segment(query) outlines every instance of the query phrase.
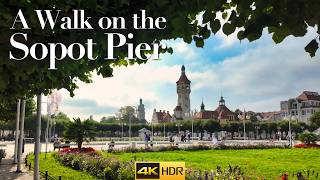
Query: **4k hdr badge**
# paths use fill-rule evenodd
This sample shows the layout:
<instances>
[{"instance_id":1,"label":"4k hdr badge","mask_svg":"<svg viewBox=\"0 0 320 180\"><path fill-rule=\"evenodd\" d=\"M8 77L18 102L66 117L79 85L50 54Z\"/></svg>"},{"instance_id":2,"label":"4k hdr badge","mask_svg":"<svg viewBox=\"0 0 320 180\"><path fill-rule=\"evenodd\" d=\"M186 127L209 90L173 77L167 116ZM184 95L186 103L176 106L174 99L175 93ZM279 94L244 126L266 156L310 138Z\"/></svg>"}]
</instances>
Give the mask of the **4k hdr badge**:
<instances>
[{"instance_id":1,"label":"4k hdr badge","mask_svg":"<svg viewBox=\"0 0 320 180\"><path fill-rule=\"evenodd\" d=\"M136 162L135 167L135 179L138 180L184 180L185 178L185 163L183 162Z\"/></svg>"}]
</instances>

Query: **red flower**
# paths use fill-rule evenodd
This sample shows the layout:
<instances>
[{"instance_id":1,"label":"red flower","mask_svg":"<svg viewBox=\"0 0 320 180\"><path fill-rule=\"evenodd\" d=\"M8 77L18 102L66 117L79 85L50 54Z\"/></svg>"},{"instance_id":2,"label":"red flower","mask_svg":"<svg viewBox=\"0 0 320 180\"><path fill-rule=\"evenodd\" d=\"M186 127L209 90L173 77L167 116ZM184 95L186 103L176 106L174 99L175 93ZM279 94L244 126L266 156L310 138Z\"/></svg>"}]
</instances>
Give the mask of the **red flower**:
<instances>
[{"instance_id":1,"label":"red flower","mask_svg":"<svg viewBox=\"0 0 320 180\"><path fill-rule=\"evenodd\" d=\"M316 144L297 144L293 146L296 148L320 148L320 145Z\"/></svg>"},{"instance_id":2,"label":"red flower","mask_svg":"<svg viewBox=\"0 0 320 180\"><path fill-rule=\"evenodd\" d=\"M74 153L93 153L97 152L91 147L87 147L89 148L63 148L59 153L59 154Z\"/></svg>"}]
</instances>

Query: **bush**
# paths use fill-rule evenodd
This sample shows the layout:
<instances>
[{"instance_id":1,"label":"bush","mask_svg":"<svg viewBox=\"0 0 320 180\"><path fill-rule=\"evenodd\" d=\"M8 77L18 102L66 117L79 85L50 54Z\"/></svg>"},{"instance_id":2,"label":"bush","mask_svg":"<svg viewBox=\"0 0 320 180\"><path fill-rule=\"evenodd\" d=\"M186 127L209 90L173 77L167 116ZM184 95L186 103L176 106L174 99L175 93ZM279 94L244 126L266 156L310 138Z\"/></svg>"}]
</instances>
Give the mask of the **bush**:
<instances>
[{"instance_id":1,"label":"bush","mask_svg":"<svg viewBox=\"0 0 320 180\"><path fill-rule=\"evenodd\" d=\"M315 144L315 142L316 142L318 138L316 134L308 132L306 132L299 135L299 140L303 142L305 144Z\"/></svg>"},{"instance_id":2,"label":"bush","mask_svg":"<svg viewBox=\"0 0 320 180\"><path fill-rule=\"evenodd\" d=\"M104 157L98 153L55 153L54 156L59 162L65 166L70 167L76 170L81 170L87 172L91 175L95 176L100 179L115 179L113 180L122 179L127 180L134 179L134 162L129 162L121 163L118 158L114 157Z\"/></svg>"},{"instance_id":3,"label":"bush","mask_svg":"<svg viewBox=\"0 0 320 180\"><path fill-rule=\"evenodd\" d=\"M187 151L195 151L202 150L221 149L263 149L282 148L289 148L289 146L285 145L274 145L262 144L252 145L248 144L242 145L227 145L223 144L213 145L208 145L198 144L200 145L195 145L182 147L176 146L161 146L152 148L148 147L149 148L145 148L139 147L141 148L134 148L130 147L121 149L113 149L112 151L108 151L110 154L110 152L115 153L128 153L147 152L153 152L172 151L180 150Z\"/></svg>"}]
</instances>

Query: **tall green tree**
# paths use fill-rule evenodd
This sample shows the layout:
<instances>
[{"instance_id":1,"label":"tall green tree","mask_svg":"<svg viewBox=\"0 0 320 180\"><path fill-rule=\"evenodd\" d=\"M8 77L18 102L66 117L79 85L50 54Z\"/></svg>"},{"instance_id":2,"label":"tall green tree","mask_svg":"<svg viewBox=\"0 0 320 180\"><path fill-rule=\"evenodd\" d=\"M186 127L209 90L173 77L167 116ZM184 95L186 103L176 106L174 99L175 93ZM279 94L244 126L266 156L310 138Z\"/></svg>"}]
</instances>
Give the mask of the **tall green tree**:
<instances>
[{"instance_id":1,"label":"tall green tree","mask_svg":"<svg viewBox=\"0 0 320 180\"><path fill-rule=\"evenodd\" d=\"M318 126L319 128L320 126L320 111L316 111L310 118L311 123L312 123Z\"/></svg>"},{"instance_id":2,"label":"tall green tree","mask_svg":"<svg viewBox=\"0 0 320 180\"><path fill-rule=\"evenodd\" d=\"M76 142L78 146L78 148L81 148L84 141L88 142L92 140L94 140L96 132L95 131L96 129L92 121L89 120L81 121L80 118L73 118L74 121L68 124L64 133L64 137L68 140Z\"/></svg>"},{"instance_id":3,"label":"tall green tree","mask_svg":"<svg viewBox=\"0 0 320 180\"><path fill-rule=\"evenodd\" d=\"M122 122L129 123L130 120L131 122L132 123L139 123L139 121L137 117L136 116L136 109L134 107L130 106L124 106L119 109L120 119Z\"/></svg>"},{"instance_id":4,"label":"tall green tree","mask_svg":"<svg viewBox=\"0 0 320 180\"><path fill-rule=\"evenodd\" d=\"M17 101L13 99L4 99L0 98L0 120L11 121L15 120L16 117ZM27 97L26 102L25 116L28 116L33 115L31 114L35 112L35 100L34 102L33 98L28 98Z\"/></svg>"}]
</instances>

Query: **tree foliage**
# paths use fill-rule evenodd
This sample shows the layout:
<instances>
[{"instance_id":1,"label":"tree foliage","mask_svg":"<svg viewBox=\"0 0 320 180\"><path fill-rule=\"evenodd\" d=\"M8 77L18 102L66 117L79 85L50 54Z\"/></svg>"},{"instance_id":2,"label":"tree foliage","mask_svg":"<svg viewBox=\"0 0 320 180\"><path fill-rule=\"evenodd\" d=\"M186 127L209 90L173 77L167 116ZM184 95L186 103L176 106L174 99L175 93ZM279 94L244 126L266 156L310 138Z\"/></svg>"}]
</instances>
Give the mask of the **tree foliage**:
<instances>
[{"instance_id":1,"label":"tree foliage","mask_svg":"<svg viewBox=\"0 0 320 180\"><path fill-rule=\"evenodd\" d=\"M319 128L320 126L320 111L316 111L310 118L311 123L312 123L318 126Z\"/></svg>"},{"instance_id":2,"label":"tree foliage","mask_svg":"<svg viewBox=\"0 0 320 180\"><path fill-rule=\"evenodd\" d=\"M271 1L243 0L201 0L195 1L185 0L181 1L169 0L128 0L114 1L92 0L41 1L27 0L0 0L1 11L0 16L0 31L1 35L0 42L0 92L3 97L14 98L43 93L48 94L51 89L57 89L66 88L72 96L74 91L77 87L77 80L89 83L93 70L104 77L111 77L114 66L125 66L137 63L147 62L139 59L129 61L124 58L127 54L125 47L116 49L115 54L117 59L105 61L102 58L89 63L86 58L75 62L67 59L58 62L56 71L48 70L48 60L37 62L33 60L17 61L8 60L9 39L13 32L10 28L16 16L18 9L22 9L33 31L25 30L20 30L27 33L31 37L28 45L33 42L50 43L63 43L67 45L76 42L84 43L84 39L93 38L97 44L93 53L103 58L106 54L107 45L103 33L111 32L111 30L101 30L94 25L95 30L78 31L57 30L53 33L50 29L42 30L37 26L38 22L34 12L35 9L60 9L64 10L65 15L72 16L72 9L85 9L86 15L95 19L103 16L131 18L134 13L138 13L141 9L145 9L148 15L154 17L164 16L168 22L165 30L139 30L133 29L131 24L128 24L126 29L119 32L123 34L133 33L135 38L130 41L136 44L141 42L150 43L171 39L181 38L188 43L195 42L196 47L204 47L204 40L221 29L226 36L236 32L239 40L247 39L253 41L260 38L265 27L271 33L274 42L279 43L289 36L301 37L305 35L308 27L318 27L320 20L320 5L319 0ZM313 57L318 47L318 41L316 36L304 49ZM219 18L218 14L222 14L223 21ZM22 52L16 52L17 56ZM171 48L166 51L172 52Z\"/></svg>"},{"instance_id":3,"label":"tree foliage","mask_svg":"<svg viewBox=\"0 0 320 180\"><path fill-rule=\"evenodd\" d=\"M94 139L96 133L95 132L95 127L93 123L89 120L81 121L80 118L73 118L74 121L68 124L66 129L64 133L64 137L69 140L72 141L76 142L78 146L78 148L81 148L84 141L86 141L88 142Z\"/></svg>"},{"instance_id":4,"label":"tree foliage","mask_svg":"<svg viewBox=\"0 0 320 180\"><path fill-rule=\"evenodd\" d=\"M316 134L308 132L306 132L299 135L299 140L306 144L313 144L317 141L318 137Z\"/></svg>"},{"instance_id":5,"label":"tree foliage","mask_svg":"<svg viewBox=\"0 0 320 180\"><path fill-rule=\"evenodd\" d=\"M135 124L136 123L142 123L138 121L140 120L136 117L136 109L132 106L123 106L125 107L121 107L119 110L120 117L120 121L124 123L129 123L131 120L131 123Z\"/></svg>"},{"instance_id":6,"label":"tree foliage","mask_svg":"<svg viewBox=\"0 0 320 180\"><path fill-rule=\"evenodd\" d=\"M4 100L0 98L0 120L4 120L6 121L11 120L9 121L14 121L16 117L17 103L17 101L16 100L12 100L6 101L9 99L5 100ZM35 110L35 103L33 99L34 98L27 98L26 100L26 104L25 115L26 117L31 115Z\"/></svg>"}]
</instances>

